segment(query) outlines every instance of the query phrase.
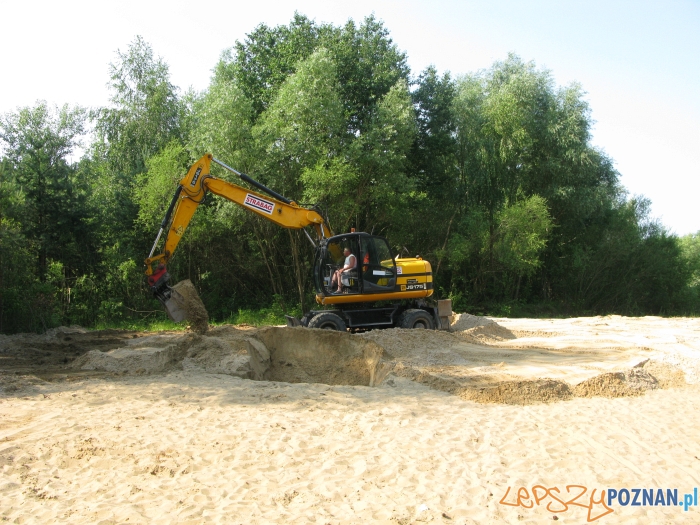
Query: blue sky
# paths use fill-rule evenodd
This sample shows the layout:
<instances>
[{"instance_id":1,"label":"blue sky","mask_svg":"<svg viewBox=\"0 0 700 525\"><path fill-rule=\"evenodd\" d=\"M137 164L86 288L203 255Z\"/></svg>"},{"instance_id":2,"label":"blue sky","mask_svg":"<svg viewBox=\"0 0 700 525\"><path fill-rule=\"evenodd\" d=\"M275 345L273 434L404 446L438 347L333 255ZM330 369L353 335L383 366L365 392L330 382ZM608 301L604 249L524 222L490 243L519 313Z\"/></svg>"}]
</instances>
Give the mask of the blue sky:
<instances>
[{"instance_id":1,"label":"blue sky","mask_svg":"<svg viewBox=\"0 0 700 525\"><path fill-rule=\"evenodd\" d=\"M586 92L594 120L593 143L612 157L630 194L642 194L651 199L653 214L678 235L700 231L700 216L696 204L700 182L700 0L651 2L618 0L440 1L356 0L350 3L319 0L236 2L162 0L125 0L118 2L28 0L0 3L1 38L0 114L44 99L50 103L95 106L107 104L108 63L114 61L116 49L125 50L136 35L142 35L170 66L173 83L183 88L205 89L220 54L260 23L273 25L289 23L295 10L319 22L344 23L349 17L357 21L372 13L384 22L397 46L406 52L414 75L430 64L456 75L482 70L512 52L551 71L560 86L578 81Z\"/></svg>"}]
</instances>

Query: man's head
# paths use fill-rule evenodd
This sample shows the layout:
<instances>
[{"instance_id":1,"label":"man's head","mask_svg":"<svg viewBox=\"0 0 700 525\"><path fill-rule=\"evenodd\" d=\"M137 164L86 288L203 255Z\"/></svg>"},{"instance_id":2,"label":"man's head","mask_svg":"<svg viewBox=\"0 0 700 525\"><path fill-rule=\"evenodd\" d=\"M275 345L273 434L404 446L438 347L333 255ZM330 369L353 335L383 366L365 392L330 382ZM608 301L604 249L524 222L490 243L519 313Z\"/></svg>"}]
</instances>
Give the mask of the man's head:
<instances>
[{"instance_id":1,"label":"man's head","mask_svg":"<svg viewBox=\"0 0 700 525\"><path fill-rule=\"evenodd\" d=\"M349 247L345 247L343 252L346 257L350 255L351 253L351 251Z\"/></svg>"}]
</instances>

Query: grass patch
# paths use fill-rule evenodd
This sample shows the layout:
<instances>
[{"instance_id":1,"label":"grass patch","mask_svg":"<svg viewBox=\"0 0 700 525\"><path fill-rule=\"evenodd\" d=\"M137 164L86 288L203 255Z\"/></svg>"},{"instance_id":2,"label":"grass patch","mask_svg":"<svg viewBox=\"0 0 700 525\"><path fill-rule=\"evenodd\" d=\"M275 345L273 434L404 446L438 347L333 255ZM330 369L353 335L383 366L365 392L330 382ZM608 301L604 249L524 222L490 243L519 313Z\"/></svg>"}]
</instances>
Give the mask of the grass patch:
<instances>
[{"instance_id":1,"label":"grass patch","mask_svg":"<svg viewBox=\"0 0 700 525\"><path fill-rule=\"evenodd\" d=\"M184 331L187 326L186 322L180 323L176 323L167 318L165 319L139 319L108 321L100 321L91 329L95 330L116 329L139 331Z\"/></svg>"},{"instance_id":2,"label":"grass patch","mask_svg":"<svg viewBox=\"0 0 700 525\"><path fill-rule=\"evenodd\" d=\"M258 327L263 326L286 325L285 313L298 317L301 317L301 311L298 307L294 308L289 312L285 312L279 304L275 304L269 308L251 309L239 309L237 313L232 313L227 319L222 322L217 322L211 323L216 325L221 324L232 324L236 325L245 324Z\"/></svg>"},{"instance_id":3,"label":"grass patch","mask_svg":"<svg viewBox=\"0 0 700 525\"><path fill-rule=\"evenodd\" d=\"M229 316L223 319L210 319L210 325L217 326L229 324L234 325L249 325L258 327L263 326L286 325L285 313L298 317L302 315L301 309L296 305L286 312L280 301L276 301L271 306L257 309L240 309L236 312L231 312ZM139 331L185 331L189 322L175 323L163 315L163 318L124 319L107 322L101 321L91 328L95 330L116 329Z\"/></svg>"}]
</instances>

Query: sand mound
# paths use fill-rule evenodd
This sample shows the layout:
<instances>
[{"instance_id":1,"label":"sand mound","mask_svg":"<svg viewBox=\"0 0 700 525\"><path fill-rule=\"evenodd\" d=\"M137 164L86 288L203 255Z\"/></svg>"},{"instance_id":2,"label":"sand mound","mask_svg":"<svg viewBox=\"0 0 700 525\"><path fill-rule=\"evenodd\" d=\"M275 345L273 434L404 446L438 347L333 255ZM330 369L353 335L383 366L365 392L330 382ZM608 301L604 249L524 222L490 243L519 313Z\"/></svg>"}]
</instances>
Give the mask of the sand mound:
<instances>
[{"instance_id":1,"label":"sand mound","mask_svg":"<svg viewBox=\"0 0 700 525\"><path fill-rule=\"evenodd\" d=\"M610 398L642 395L648 390L656 389L659 385L657 379L642 368L634 368L630 370L622 372L615 372L602 374L578 384L573 389L574 394L578 397L592 397L597 396Z\"/></svg>"},{"instance_id":2,"label":"sand mound","mask_svg":"<svg viewBox=\"0 0 700 525\"><path fill-rule=\"evenodd\" d=\"M77 326L55 328L43 334L17 334L0 337L0 370L18 374L29 374L48 380L65 377L65 375L90 375L83 371L77 373L72 364L75 360L91 350L100 350L104 352L125 346L129 341L142 335L138 332L122 330L109 330L89 331Z\"/></svg>"},{"instance_id":3,"label":"sand mound","mask_svg":"<svg viewBox=\"0 0 700 525\"><path fill-rule=\"evenodd\" d=\"M177 369L199 370L204 372L225 374L248 378L252 376L246 345L247 332L230 327L219 327L211 332L214 336L204 336L197 334L165 334L151 335L126 341L126 345L104 351L96 350L90 351L73 361L72 368L82 370L94 370L124 374L142 374L159 373Z\"/></svg>"},{"instance_id":4,"label":"sand mound","mask_svg":"<svg viewBox=\"0 0 700 525\"><path fill-rule=\"evenodd\" d=\"M516 335L511 331L492 320L485 317L475 316L464 313L453 316L453 321L450 328L452 332L455 332L469 341L478 344L487 344L492 341L500 341L516 339Z\"/></svg>"},{"instance_id":5,"label":"sand mound","mask_svg":"<svg viewBox=\"0 0 700 525\"><path fill-rule=\"evenodd\" d=\"M462 313L460 314L453 314L452 321L450 327L451 331L459 332L483 325L488 319L480 316L476 316L466 313Z\"/></svg>"},{"instance_id":6,"label":"sand mound","mask_svg":"<svg viewBox=\"0 0 700 525\"><path fill-rule=\"evenodd\" d=\"M62 326L47 330L45 334L44 334L46 339L56 338L58 337L75 334L84 334L88 332L86 329L78 325L72 325L68 327Z\"/></svg>"},{"instance_id":7,"label":"sand mound","mask_svg":"<svg viewBox=\"0 0 700 525\"><path fill-rule=\"evenodd\" d=\"M43 384L44 382L39 378L33 375L17 374L9 374L0 372L0 394L10 394L15 392L31 390L34 386Z\"/></svg>"},{"instance_id":8,"label":"sand mound","mask_svg":"<svg viewBox=\"0 0 700 525\"><path fill-rule=\"evenodd\" d=\"M397 376L403 377L422 384L434 389L456 395L463 399L484 403L498 403L514 405L527 405L537 403L544 403L571 399L573 395L570 385L565 382L549 379L521 380L505 380L501 377L488 376L472 377L460 377L407 366L402 363L397 363L390 372Z\"/></svg>"},{"instance_id":9,"label":"sand mound","mask_svg":"<svg viewBox=\"0 0 700 525\"><path fill-rule=\"evenodd\" d=\"M400 362L394 364L390 371L394 375L412 380L434 389L456 395L463 399L484 403L498 403L514 405L525 405L566 400L576 397L603 397L612 398L642 395L648 390L659 388L660 384L655 377L645 370L637 368L622 372L604 373L573 386L564 381L546 378L526 380L508 378L504 375L459 375L450 370L408 366ZM671 384L667 381L663 384L679 386L677 382ZM679 376L671 375L676 382Z\"/></svg>"},{"instance_id":10,"label":"sand mound","mask_svg":"<svg viewBox=\"0 0 700 525\"><path fill-rule=\"evenodd\" d=\"M438 364L456 364L460 357L455 348L464 343L462 339L454 334L442 331L406 329L398 328L376 330L357 334L356 337L372 341L384 348L383 360L394 359L421 365Z\"/></svg>"},{"instance_id":11,"label":"sand mound","mask_svg":"<svg viewBox=\"0 0 700 525\"><path fill-rule=\"evenodd\" d=\"M300 327L290 328L271 327L260 330L248 340L248 349L256 379L288 382L293 383L322 383L332 385L352 385L375 386L377 382L376 373L383 351L381 347L375 343L346 333L324 330L317 330Z\"/></svg>"},{"instance_id":12,"label":"sand mound","mask_svg":"<svg viewBox=\"0 0 700 525\"><path fill-rule=\"evenodd\" d=\"M187 354L189 342L181 336L165 336L155 335L148 337L140 338L129 342L128 346L103 352L96 350L90 351L76 359L72 364L73 368L83 370L96 370L124 374L140 374L161 372L181 367L180 363Z\"/></svg>"},{"instance_id":13,"label":"sand mound","mask_svg":"<svg viewBox=\"0 0 700 525\"><path fill-rule=\"evenodd\" d=\"M650 360L644 364L644 369L656 379L660 388L677 388L687 386L686 375L683 370L663 362L654 360Z\"/></svg>"},{"instance_id":14,"label":"sand mound","mask_svg":"<svg viewBox=\"0 0 700 525\"><path fill-rule=\"evenodd\" d=\"M571 399L573 395L570 386L565 382L549 379L539 379L535 380L515 381L504 382L490 387L476 389L472 388L461 389L458 393L459 397L483 403L498 403L514 405L525 405L537 403L543 403Z\"/></svg>"},{"instance_id":15,"label":"sand mound","mask_svg":"<svg viewBox=\"0 0 700 525\"><path fill-rule=\"evenodd\" d=\"M187 354L182 363L183 369L197 369L211 373L226 374L248 379L252 377L252 370L250 366L246 342L248 337L244 331L235 331L216 330L217 336L205 336L191 335L188 344Z\"/></svg>"},{"instance_id":16,"label":"sand mound","mask_svg":"<svg viewBox=\"0 0 700 525\"><path fill-rule=\"evenodd\" d=\"M208 314L194 286L188 278L171 287L174 292L173 297L177 297L177 301L182 308L186 311L191 328L195 333L204 334L208 328ZM179 294L178 298L175 294Z\"/></svg>"},{"instance_id":17,"label":"sand mound","mask_svg":"<svg viewBox=\"0 0 700 525\"><path fill-rule=\"evenodd\" d=\"M534 350L500 346L495 348L493 342L500 338L511 340L514 336L509 330L488 319L463 314L455 325L466 330L450 333L416 330L391 329L368 332L356 336L376 342L385 348L381 366L392 374L465 399L485 403L498 403L520 405L566 400L577 396L588 397L595 396L616 397L640 394L659 385L681 385L683 372L664 363L644 362L631 370L612 373L607 372L593 376L587 362L595 366L599 357L587 350L584 354L560 349L550 354L538 348ZM663 382L657 379L655 373L664 377ZM569 370L568 374L562 374L561 370Z\"/></svg>"}]
</instances>

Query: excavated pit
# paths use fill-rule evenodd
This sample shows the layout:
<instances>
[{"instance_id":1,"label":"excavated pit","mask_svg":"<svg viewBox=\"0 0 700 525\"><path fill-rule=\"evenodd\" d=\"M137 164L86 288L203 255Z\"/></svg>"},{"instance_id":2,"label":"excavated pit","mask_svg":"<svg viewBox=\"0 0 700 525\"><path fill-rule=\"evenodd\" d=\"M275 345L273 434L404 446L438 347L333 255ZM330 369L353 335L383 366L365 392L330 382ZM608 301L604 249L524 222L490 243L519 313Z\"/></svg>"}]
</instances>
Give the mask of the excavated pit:
<instances>
[{"instance_id":1,"label":"excavated pit","mask_svg":"<svg viewBox=\"0 0 700 525\"><path fill-rule=\"evenodd\" d=\"M345 333L326 330L318 330L299 327L291 328L269 327L258 331L256 335L248 340L248 350L251 365L254 371L254 379L298 383L322 383L332 385L347 385L374 386L382 382L384 370L379 366L384 349L374 342Z\"/></svg>"}]
</instances>

